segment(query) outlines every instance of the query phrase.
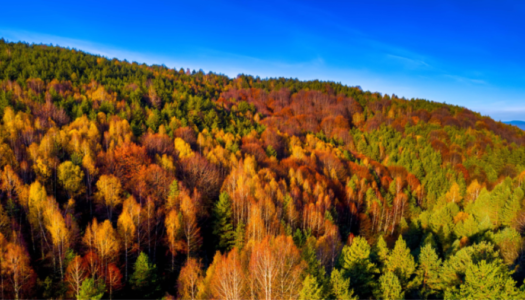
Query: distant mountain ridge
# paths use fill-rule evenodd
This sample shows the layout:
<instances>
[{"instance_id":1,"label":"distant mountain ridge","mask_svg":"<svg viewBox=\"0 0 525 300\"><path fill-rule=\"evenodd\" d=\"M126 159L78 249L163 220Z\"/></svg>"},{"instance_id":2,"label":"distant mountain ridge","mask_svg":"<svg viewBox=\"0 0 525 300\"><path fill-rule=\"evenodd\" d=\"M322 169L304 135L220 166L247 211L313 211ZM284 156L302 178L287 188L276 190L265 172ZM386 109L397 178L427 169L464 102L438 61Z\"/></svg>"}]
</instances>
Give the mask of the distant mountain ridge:
<instances>
[{"instance_id":1,"label":"distant mountain ridge","mask_svg":"<svg viewBox=\"0 0 525 300\"><path fill-rule=\"evenodd\" d=\"M513 121L503 122L506 124L513 125L523 130L525 130L525 121L519 121L515 120Z\"/></svg>"}]
</instances>

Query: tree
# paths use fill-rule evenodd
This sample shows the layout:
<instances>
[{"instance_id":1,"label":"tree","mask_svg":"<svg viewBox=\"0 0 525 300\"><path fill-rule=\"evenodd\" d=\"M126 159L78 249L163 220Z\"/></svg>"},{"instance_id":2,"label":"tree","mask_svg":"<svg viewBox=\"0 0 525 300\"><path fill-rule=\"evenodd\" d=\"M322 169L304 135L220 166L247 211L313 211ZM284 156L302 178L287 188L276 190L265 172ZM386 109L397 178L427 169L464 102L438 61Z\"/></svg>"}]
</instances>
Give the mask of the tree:
<instances>
[{"instance_id":1,"label":"tree","mask_svg":"<svg viewBox=\"0 0 525 300\"><path fill-rule=\"evenodd\" d=\"M354 291L350 289L350 278L346 279L344 278L342 273L338 269L334 269L331 275L330 280L330 289L331 299L344 300L357 299L358 297L353 296Z\"/></svg>"},{"instance_id":2,"label":"tree","mask_svg":"<svg viewBox=\"0 0 525 300\"><path fill-rule=\"evenodd\" d=\"M374 290L374 297L378 299L404 299L404 293L398 278L393 272L387 272L386 274L382 275L379 279L377 286Z\"/></svg>"},{"instance_id":3,"label":"tree","mask_svg":"<svg viewBox=\"0 0 525 300\"><path fill-rule=\"evenodd\" d=\"M300 300L319 300L323 299L322 293L322 289L319 285L315 277L313 277L309 275L308 274L303 282L303 286L300 292L299 297Z\"/></svg>"},{"instance_id":4,"label":"tree","mask_svg":"<svg viewBox=\"0 0 525 300\"><path fill-rule=\"evenodd\" d=\"M221 255L218 250L214 258L214 268L213 276L211 280L211 287L213 296L219 299L238 300L243 299L244 292L244 288L246 281L241 262L241 258L238 249L234 248L226 255Z\"/></svg>"},{"instance_id":5,"label":"tree","mask_svg":"<svg viewBox=\"0 0 525 300\"><path fill-rule=\"evenodd\" d=\"M213 212L214 220L214 228L213 233L217 236L219 241L218 246L219 248L227 251L231 249L234 244L235 234L233 229L232 218L232 214L231 201L228 194L224 192L220 194L219 201L215 205Z\"/></svg>"},{"instance_id":6,"label":"tree","mask_svg":"<svg viewBox=\"0 0 525 300\"><path fill-rule=\"evenodd\" d=\"M128 256L129 258L128 252L132 247L133 243L136 233L136 227L128 210L124 209L118 218L117 227L118 232L124 243L125 257L125 279L127 282L128 272Z\"/></svg>"},{"instance_id":7,"label":"tree","mask_svg":"<svg viewBox=\"0 0 525 300\"><path fill-rule=\"evenodd\" d=\"M139 292L147 298L151 298L157 293L160 288L157 281L157 274L156 265L150 263L147 255L143 252L141 252L136 261L134 267L134 271L130 279L131 288L136 291Z\"/></svg>"},{"instance_id":8,"label":"tree","mask_svg":"<svg viewBox=\"0 0 525 300\"><path fill-rule=\"evenodd\" d=\"M512 278L507 270L497 265L497 262L488 263L487 261L483 260L478 264L471 264L468 266L465 279L465 283L460 286L459 294L446 293L444 297L448 298L481 299L516 299L523 298L525 294L516 288L516 283Z\"/></svg>"},{"instance_id":9,"label":"tree","mask_svg":"<svg viewBox=\"0 0 525 300\"><path fill-rule=\"evenodd\" d=\"M403 288L406 289L416 268L416 264L410 252L410 249L406 245L406 243L403 239L401 235L397 240L395 246L390 255L385 266L386 271L394 273L398 278Z\"/></svg>"},{"instance_id":10,"label":"tree","mask_svg":"<svg viewBox=\"0 0 525 300\"><path fill-rule=\"evenodd\" d=\"M66 161L58 166L58 179L61 184L68 193L71 199L78 194L82 192L83 188L84 188L83 183L84 174L79 166L75 165L70 161Z\"/></svg>"},{"instance_id":11,"label":"tree","mask_svg":"<svg viewBox=\"0 0 525 300\"><path fill-rule=\"evenodd\" d=\"M87 267L83 259L78 255L76 255L71 262L70 261L66 270L66 278L65 280L68 284L71 291L73 291L77 299L81 299L80 294L81 287L84 280L88 275Z\"/></svg>"},{"instance_id":12,"label":"tree","mask_svg":"<svg viewBox=\"0 0 525 300\"><path fill-rule=\"evenodd\" d=\"M416 271L416 278L415 280L419 286L418 288L418 292L421 298L427 298L432 295L435 297L438 295L440 287L440 282L441 260L438 256L435 251L430 244L428 244L421 248L421 252L419 256L419 261L418 268Z\"/></svg>"},{"instance_id":13,"label":"tree","mask_svg":"<svg viewBox=\"0 0 525 300\"><path fill-rule=\"evenodd\" d=\"M21 245L14 243L8 243L4 261L5 265L1 268L5 268L7 276L14 294L14 299L19 299L24 294L30 294L32 286L34 283L35 275L33 269L30 267L29 258L25 250Z\"/></svg>"},{"instance_id":14,"label":"tree","mask_svg":"<svg viewBox=\"0 0 525 300\"><path fill-rule=\"evenodd\" d=\"M186 262L185 266L181 270L177 283L178 293L181 299L189 299L193 300L196 299L198 291L198 284L202 281L203 275L202 268L201 264L197 260L193 258L189 258Z\"/></svg>"},{"instance_id":15,"label":"tree","mask_svg":"<svg viewBox=\"0 0 525 300\"><path fill-rule=\"evenodd\" d=\"M122 202L120 195L122 191L120 180L116 177L112 175L102 175L96 184L98 191L96 194L96 198L99 202L105 206L107 210L108 217L111 221L112 216L112 212L114 208Z\"/></svg>"},{"instance_id":16,"label":"tree","mask_svg":"<svg viewBox=\"0 0 525 300\"><path fill-rule=\"evenodd\" d=\"M249 264L251 285L253 285L255 297L261 299L271 299L276 298L280 299L287 298L296 298L300 289L301 283L300 278L301 274L306 267L305 263L301 259L299 251L294 244L291 236L285 236L281 235L277 237L272 237L268 236L261 241L254 243Z\"/></svg>"},{"instance_id":17,"label":"tree","mask_svg":"<svg viewBox=\"0 0 525 300\"><path fill-rule=\"evenodd\" d=\"M344 272L345 276L351 278L353 289L359 291L361 297L367 297L371 293L374 282L374 274L378 273L378 270L376 266L370 259L370 246L364 238L360 237L355 237L350 247L346 246L343 249L341 254L340 263Z\"/></svg>"},{"instance_id":18,"label":"tree","mask_svg":"<svg viewBox=\"0 0 525 300\"><path fill-rule=\"evenodd\" d=\"M96 281L96 280L92 278L88 278L82 282L81 289L80 287L79 295L78 299L82 299L97 300L102 299L103 296L105 292L105 284L101 281Z\"/></svg>"},{"instance_id":19,"label":"tree","mask_svg":"<svg viewBox=\"0 0 525 300\"><path fill-rule=\"evenodd\" d=\"M3 172L1 172L1 189L7 193L8 199L8 206L14 206L13 198L14 196L14 192L18 190L19 191L22 186L22 182L16 173L15 173L10 165L6 165Z\"/></svg>"},{"instance_id":20,"label":"tree","mask_svg":"<svg viewBox=\"0 0 525 300\"><path fill-rule=\"evenodd\" d=\"M5 256L7 248L8 243L3 234L0 231L0 281L1 295L2 299L5 299L5 284L4 280L7 273L7 271L5 267Z\"/></svg>"},{"instance_id":21,"label":"tree","mask_svg":"<svg viewBox=\"0 0 525 300\"><path fill-rule=\"evenodd\" d=\"M190 196L182 197L181 205L182 218L182 227L183 231L186 241L186 251L189 259L191 253L199 249L202 242L200 231L197 220L197 211L198 207L194 200L189 197Z\"/></svg>"},{"instance_id":22,"label":"tree","mask_svg":"<svg viewBox=\"0 0 525 300\"><path fill-rule=\"evenodd\" d=\"M44 213L47 200L47 194L44 186L41 185L39 181L35 181L35 182L31 184L29 192L28 208L29 212L29 220L32 225L32 230L38 228L40 235L40 245L41 255L44 259L44 242L47 243L47 241L44 229L45 225Z\"/></svg>"},{"instance_id":23,"label":"tree","mask_svg":"<svg viewBox=\"0 0 525 300\"><path fill-rule=\"evenodd\" d=\"M165 220L166 232L166 241L168 245L170 251L172 255L171 264L172 272L174 271L175 265L175 257L177 253L186 249L186 247L182 238L182 226L181 221L182 217L181 214L176 211L176 209L171 209L167 215Z\"/></svg>"},{"instance_id":24,"label":"tree","mask_svg":"<svg viewBox=\"0 0 525 300\"><path fill-rule=\"evenodd\" d=\"M50 232L54 248L57 250L58 256L61 278L63 278L63 260L66 254L70 242L69 237L69 232L66 226L64 219L56 201L52 198L48 198L47 205L44 212L44 215L46 223L46 229Z\"/></svg>"},{"instance_id":25,"label":"tree","mask_svg":"<svg viewBox=\"0 0 525 300\"><path fill-rule=\"evenodd\" d=\"M112 295L114 290L119 290L123 287L122 280L122 275L118 267L113 263L112 263L108 265L108 269L106 273L105 280L106 284L109 288L109 293L110 299L112 299Z\"/></svg>"},{"instance_id":26,"label":"tree","mask_svg":"<svg viewBox=\"0 0 525 300\"><path fill-rule=\"evenodd\" d=\"M87 228L83 238L83 243L90 249L95 249L98 256L101 262L101 270L103 275L107 271L107 267L110 262L114 262L118 257L120 250L120 243L116 231L109 220L105 220L103 223L99 224L95 218Z\"/></svg>"}]
</instances>

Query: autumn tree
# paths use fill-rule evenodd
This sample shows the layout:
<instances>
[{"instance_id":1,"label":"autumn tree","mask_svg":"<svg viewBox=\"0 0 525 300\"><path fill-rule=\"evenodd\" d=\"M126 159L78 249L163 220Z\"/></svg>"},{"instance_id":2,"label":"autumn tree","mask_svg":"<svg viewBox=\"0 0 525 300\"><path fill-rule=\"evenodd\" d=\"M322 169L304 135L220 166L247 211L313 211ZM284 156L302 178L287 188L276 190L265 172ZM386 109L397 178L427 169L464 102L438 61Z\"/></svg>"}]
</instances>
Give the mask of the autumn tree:
<instances>
[{"instance_id":1,"label":"autumn tree","mask_svg":"<svg viewBox=\"0 0 525 300\"><path fill-rule=\"evenodd\" d=\"M75 165L70 161L66 161L58 166L58 179L61 184L68 193L71 198L80 193L81 193L84 187L83 182L84 174L79 166Z\"/></svg>"},{"instance_id":2,"label":"autumn tree","mask_svg":"<svg viewBox=\"0 0 525 300\"><path fill-rule=\"evenodd\" d=\"M172 256L171 261L171 268L174 272L175 264L175 256L180 252L186 249L185 243L182 237L182 215L175 210L176 209L171 209L167 214L165 219L166 233L166 241Z\"/></svg>"},{"instance_id":3,"label":"autumn tree","mask_svg":"<svg viewBox=\"0 0 525 300\"><path fill-rule=\"evenodd\" d=\"M195 200L186 195L182 198L181 203L181 217L182 228L186 241L186 250L188 258L190 257L191 253L199 249L202 242L202 239L200 233L200 227L198 226L197 213L198 206Z\"/></svg>"},{"instance_id":4,"label":"autumn tree","mask_svg":"<svg viewBox=\"0 0 525 300\"><path fill-rule=\"evenodd\" d=\"M47 230L50 232L53 245L58 255L59 264L60 272L62 278L64 277L63 262L64 258L69 247L70 241L70 234L62 214L55 200L51 198L49 198L46 205L46 209L44 212L45 221Z\"/></svg>"},{"instance_id":5,"label":"autumn tree","mask_svg":"<svg viewBox=\"0 0 525 300\"><path fill-rule=\"evenodd\" d=\"M120 249L120 243L116 231L109 220L105 220L103 223L99 223L95 218L87 228L83 238L84 245L90 249L95 250L101 262L101 275L106 273L108 264L117 260Z\"/></svg>"},{"instance_id":6,"label":"autumn tree","mask_svg":"<svg viewBox=\"0 0 525 300\"><path fill-rule=\"evenodd\" d=\"M118 290L120 290L123 286L122 279L122 275L119 268L113 263L112 263L108 265L107 271L105 277L105 285L110 288L109 289L109 295L110 299L112 299L113 291Z\"/></svg>"},{"instance_id":7,"label":"autumn tree","mask_svg":"<svg viewBox=\"0 0 525 300\"><path fill-rule=\"evenodd\" d=\"M125 278L127 281L128 273L128 259L129 255L128 253L132 247L136 234L136 227L130 214L129 210L124 209L120 215L118 219L117 226L117 230L124 244L125 258Z\"/></svg>"},{"instance_id":8,"label":"autumn tree","mask_svg":"<svg viewBox=\"0 0 525 300\"><path fill-rule=\"evenodd\" d=\"M82 258L78 255L70 261L66 270L66 275L65 280L68 284L70 291L73 292L77 299L80 299L80 290L84 279L88 276L88 272L86 264Z\"/></svg>"},{"instance_id":9,"label":"autumn tree","mask_svg":"<svg viewBox=\"0 0 525 300\"><path fill-rule=\"evenodd\" d=\"M112 175L102 175L99 179L96 184L98 191L96 194L96 198L98 202L106 207L108 217L111 221L113 209L122 202L120 195L122 193L122 189L120 181L118 178Z\"/></svg>"},{"instance_id":10,"label":"autumn tree","mask_svg":"<svg viewBox=\"0 0 525 300\"><path fill-rule=\"evenodd\" d=\"M177 287L179 296L183 299L189 299L193 300L197 298L198 288L199 282L202 281L203 275L202 268L201 264L197 260L193 258L189 258L186 263L182 268L177 282Z\"/></svg>"},{"instance_id":11,"label":"autumn tree","mask_svg":"<svg viewBox=\"0 0 525 300\"><path fill-rule=\"evenodd\" d=\"M33 270L30 265L29 257L23 247L16 243L9 243L6 248L3 270L5 268L6 276L10 284L10 289L12 290L14 299L19 299L24 295L30 295L32 291L32 286L34 283L35 275Z\"/></svg>"},{"instance_id":12,"label":"autumn tree","mask_svg":"<svg viewBox=\"0 0 525 300\"><path fill-rule=\"evenodd\" d=\"M297 298L300 290L301 283L301 273L306 268L305 264L301 259L299 251L294 244L291 236L282 236L274 237L268 236L261 241L254 244L251 255L249 264L251 281L254 286L255 297L261 299L286 298Z\"/></svg>"},{"instance_id":13,"label":"autumn tree","mask_svg":"<svg viewBox=\"0 0 525 300\"><path fill-rule=\"evenodd\" d=\"M214 258L214 271L211 283L212 292L214 296L220 299L236 300L243 299L245 294L245 285L247 281L244 274L240 256L237 248L233 248L228 254L221 255L218 251Z\"/></svg>"}]
</instances>

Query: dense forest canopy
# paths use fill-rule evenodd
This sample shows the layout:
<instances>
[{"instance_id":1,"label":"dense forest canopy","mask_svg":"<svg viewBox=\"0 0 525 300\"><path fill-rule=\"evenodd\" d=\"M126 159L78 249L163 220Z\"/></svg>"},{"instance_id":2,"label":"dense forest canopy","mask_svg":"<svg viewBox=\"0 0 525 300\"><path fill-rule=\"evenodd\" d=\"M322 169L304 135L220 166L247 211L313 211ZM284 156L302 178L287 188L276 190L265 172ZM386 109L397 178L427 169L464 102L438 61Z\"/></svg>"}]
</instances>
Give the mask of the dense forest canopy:
<instances>
[{"instance_id":1,"label":"dense forest canopy","mask_svg":"<svg viewBox=\"0 0 525 300\"><path fill-rule=\"evenodd\" d=\"M525 132L461 107L417 99L409 99L374 93L332 82L304 81L282 78L263 79L242 74L233 79L217 74L132 63L53 46L0 42L0 297L5 298L79 298L281 299L524 298L525 168Z\"/></svg>"}]
</instances>

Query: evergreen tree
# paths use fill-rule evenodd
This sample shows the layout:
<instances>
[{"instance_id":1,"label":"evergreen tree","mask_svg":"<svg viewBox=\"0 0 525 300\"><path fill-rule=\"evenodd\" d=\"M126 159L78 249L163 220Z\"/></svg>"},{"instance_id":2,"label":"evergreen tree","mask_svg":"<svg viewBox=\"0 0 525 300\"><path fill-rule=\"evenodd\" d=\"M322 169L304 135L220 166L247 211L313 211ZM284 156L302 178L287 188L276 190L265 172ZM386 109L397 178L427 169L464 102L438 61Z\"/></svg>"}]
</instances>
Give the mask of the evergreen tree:
<instances>
[{"instance_id":1,"label":"evergreen tree","mask_svg":"<svg viewBox=\"0 0 525 300\"><path fill-rule=\"evenodd\" d=\"M379 278L379 282L374 290L374 297L377 299L387 299L391 300L400 299L404 299L404 293L401 285L396 275L392 272L388 272Z\"/></svg>"},{"instance_id":2,"label":"evergreen tree","mask_svg":"<svg viewBox=\"0 0 525 300\"><path fill-rule=\"evenodd\" d=\"M484 259L478 264L472 264L468 266L465 279L465 283L460 286L459 293L446 293L444 298L451 299L523 299L525 295L522 291L518 290L515 282L506 268L502 268L496 264L498 262L487 263Z\"/></svg>"},{"instance_id":3,"label":"evergreen tree","mask_svg":"<svg viewBox=\"0 0 525 300\"><path fill-rule=\"evenodd\" d=\"M104 282L100 280L96 281L92 278L86 278L82 283L79 293L79 299L94 300L98 300L102 298L105 292L105 286Z\"/></svg>"},{"instance_id":4,"label":"evergreen tree","mask_svg":"<svg viewBox=\"0 0 525 300\"><path fill-rule=\"evenodd\" d=\"M371 294L374 283L374 278L378 270L375 264L370 261L370 246L364 237L355 237L350 247L344 246L341 254L340 263L344 271L344 276L351 279L351 284L355 291L359 291L360 297L367 297Z\"/></svg>"},{"instance_id":5,"label":"evergreen tree","mask_svg":"<svg viewBox=\"0 0 525 300\"><path fill-rule=\"evenodd\" d=\"M244 245L244 241L245 227L244 223L239 223L236 228L234 236L235 236L234 243L234 247L236 247L238 249L242 249Z\"/></svg>"},{"instance_id":6,"label":"evergreen tree","mask_svg":"<svg viewBox=\"0 0 525 300\"><path fill-rule=\"evenodd\" d=\"M342 274L338 269L334 269L331 275L330 282L330 299L343 300L357 299L359 298L353 295L354 291L350 289L350 278L345 279Z\"/></svg>"},{"instance_id":7,"label":"evergreen tree","mask_svg":"<svg viewBox=\"0 0 525 300\"><path fill-rule=\"evenodd\" d=\"M325 268L321 264L317 257L316 250L316 241L315 237L309 237L306 242L303 248L302 255L303 260L307 263L307 268L306 272L315 279L322 291L322 295L324 295L327 288L327 281Z\"/></svg>"},{"instance_id":8,"label":"evergreen tree","mask_svg":"<svg viewBox=\"0 0 525 300\"><path fill-rule=\"evenodd\" d=\"M235 233L233 229L232 220L231 218L232 214L231 202L229 196L226 192L220 193L219 199L215 205L213 210L214 224L214 228L213 232L218 239L218 248L228 251L234 246L235 242Z\"/></svg>"},{"instance_id":9,"label":"evergreen tree","mask_svg":"<svg viewBox=\"0 0 525 300\"><path fill-rule=\"evenodd\" d=\"M390 249L388 249L387 245L383 237L384 236L380 236L377 241L373 251L375 261L377 261L379 266L381 270L383 270L387 263L390 253Z\"/></svg>"},{"instance_id":10,"label":"evergreen tree","mask_svg":"<svg viewBox=\"0 0 525 300\"><path fill-rule=\"evenodd\" d=\"M403 288L407 288L409 284L412 275L415 271L416 267L416 264L413 257L410 252L410 249L406 245L406 243L401 235L397 240L394 248L388 259L385 269L389 272L393 272L398 278Z\"/></svg>"},{"instance_id":11,"label":"evergreen tree","mask_svg":"<svg viewBox=\"0 0 525 300\"><path fill-rule=\"evenodd\" d=\"M419 263L418 268L416 271L416 275L415 282L418 286L418 297L426 299L429 298L436 298L439 292L440 282L441 260L436 253L430 244L426 244L421 250L419 257Z\"/></svg>"},{"instance_id":12,"label":"evergreen tree","mask_svg":"<svg viewBox=\"0 0 525 300\"><path fill-rule=\"evenodd\" d=\"M303 282L303 286L300 292L299 297L300 300L319 300L323 299L322 292L322 287L320 287L315 277L312 276L308 274Z\"/></svg>"},{"instance_id":13,"label":"evergreen tree","mask_svg":"<svg viewBox=\"0 0 525 300\"><path fill-rule=\"evenodd\" d=\"M139 292L146 298L152 298L160 289L158 282L156 271L156 265L150 263L147 255L143 252L141 252L136 261L134 267L134 271L130 279L130 283L133 290Z\"/></svg>"}]
</instances>

